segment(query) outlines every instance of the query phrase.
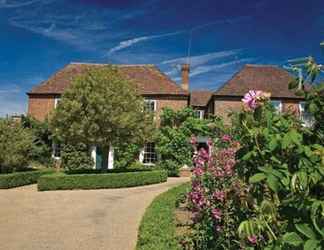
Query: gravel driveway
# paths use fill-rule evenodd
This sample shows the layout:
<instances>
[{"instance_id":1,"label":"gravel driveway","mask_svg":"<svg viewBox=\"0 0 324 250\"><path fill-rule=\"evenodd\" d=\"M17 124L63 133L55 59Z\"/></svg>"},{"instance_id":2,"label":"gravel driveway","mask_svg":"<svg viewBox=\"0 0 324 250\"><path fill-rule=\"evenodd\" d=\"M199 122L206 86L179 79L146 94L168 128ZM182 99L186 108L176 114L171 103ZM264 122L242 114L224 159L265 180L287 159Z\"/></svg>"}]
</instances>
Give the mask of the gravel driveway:
<instances>
[{"instance_id":1,"label":"gravel driveway","mask_svg":"<svg viewBox=\"0 0 324 250\"><path fill-rule=\"evenodd\" d=\"M13 250L37 250L41 249L58 250L97 250L101 249L110 250L133 250L136 244L137 230L142 216L154 197L170 188L190 180L186 178L169 178L167 183L132 188L118 189L94 190L59 191L37 192L36 185L27 186L9 190L0 190L0 249Z\"/></svg>"}]
</instances>

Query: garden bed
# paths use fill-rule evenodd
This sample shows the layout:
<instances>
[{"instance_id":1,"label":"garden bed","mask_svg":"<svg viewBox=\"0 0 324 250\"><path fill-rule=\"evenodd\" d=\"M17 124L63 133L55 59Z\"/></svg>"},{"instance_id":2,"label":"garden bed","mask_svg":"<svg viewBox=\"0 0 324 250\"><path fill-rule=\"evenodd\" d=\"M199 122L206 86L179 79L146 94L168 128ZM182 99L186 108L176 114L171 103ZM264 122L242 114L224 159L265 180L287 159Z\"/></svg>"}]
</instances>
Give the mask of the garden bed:
<instances>
[{"instance_id":1,"label":"garden bed","mask_svg":"<svg viewBox=\"0 0 324 250\"><path fill-rule=\"evenodd\" d=\"M137 246L136 249L139 250L166 250L164 249L172 250L181 249L178 242L176 234L176 229L177 225L175 216L175 212L177 204L178 198L184 195L189 187L189 183L187 183L180 186L173 188L166 192L160 195L156 198L154 200L146 211L144 216L143 216L139 230Z\"/></svg>"},{"instance_id":2,"label":"garden bed","mask_svg":"<svg viewBox=\"0 0 324 250\"><path fill-rule=\"evenodd\" d=\"M166 171L155 170L157 171L142 171L115 173L97 173L90 171L90 173L82 174L76 174L58 173L51 175L46 175L41 177L38 181L38 191L57 190L87 189L94 189L117 188L130 187L139 186L164 182L167 180L167 175Z\"/></svg>"},{"instance_id":3,"label":"garden bed","mask_svg":"<svg viewBox=\"0 0 324 250\"><path fill-rule=\"evenodd\" d=\"M0 189L6 189L27 185L37 183L38 179L43 175L48 174L53 172L55 170L49 169L39 170L34 169L6 174L0 174Z\"/></svg>"}]
</instances>

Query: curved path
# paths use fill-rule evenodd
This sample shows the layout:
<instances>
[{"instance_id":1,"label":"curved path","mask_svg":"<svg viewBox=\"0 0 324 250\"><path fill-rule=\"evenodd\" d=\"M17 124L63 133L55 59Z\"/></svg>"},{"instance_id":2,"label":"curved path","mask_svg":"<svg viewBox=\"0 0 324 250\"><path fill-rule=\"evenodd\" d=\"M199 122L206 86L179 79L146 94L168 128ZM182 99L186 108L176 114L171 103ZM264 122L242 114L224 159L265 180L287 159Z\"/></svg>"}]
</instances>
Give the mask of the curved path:
<instances>
[{"instance_id":1,"label":"curved path","mask_svg":"<svg viewBox=\"0 0 324 250\"><path fill-rule=\"evenodd\" d=\"M27 186L8 190L0 190L0 248L11 250L84 250L133 250L136 244L138 227L142 216L154 197L172 187L176 186L189 180L188 178L169 178L166 183L140 187L120 189L90 190L62 191L37 192L36 185Z\"/></svg>"}]
</instances>

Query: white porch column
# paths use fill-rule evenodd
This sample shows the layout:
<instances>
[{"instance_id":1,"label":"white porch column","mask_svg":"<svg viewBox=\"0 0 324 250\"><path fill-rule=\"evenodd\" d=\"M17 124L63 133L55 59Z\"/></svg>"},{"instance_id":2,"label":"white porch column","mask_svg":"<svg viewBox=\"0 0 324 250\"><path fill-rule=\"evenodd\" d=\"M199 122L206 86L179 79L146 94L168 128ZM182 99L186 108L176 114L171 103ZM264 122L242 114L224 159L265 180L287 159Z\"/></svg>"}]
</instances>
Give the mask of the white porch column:
<instances>
[{"instance_id":1,"label":"white porch column","mask_svg":"<svg viewBox=\"0 0 324 250\"><path fill-rule=\"evenodd\" d=\"M112 145L111 144L109 148L108 159L108 169L113 169L114 167L114 149Z\"/></svg>"},{"instance_id":2,"label":"white porch column","mask_svg":"<svg viewBox=\"0 0 324 250\"><path fill-rule=\"evenodd\" d=\"M92 158L94 163L93 168L94 169L96 169L96 146L92 146L91 149L91 158Z\"/></svg>"}]
</instances>

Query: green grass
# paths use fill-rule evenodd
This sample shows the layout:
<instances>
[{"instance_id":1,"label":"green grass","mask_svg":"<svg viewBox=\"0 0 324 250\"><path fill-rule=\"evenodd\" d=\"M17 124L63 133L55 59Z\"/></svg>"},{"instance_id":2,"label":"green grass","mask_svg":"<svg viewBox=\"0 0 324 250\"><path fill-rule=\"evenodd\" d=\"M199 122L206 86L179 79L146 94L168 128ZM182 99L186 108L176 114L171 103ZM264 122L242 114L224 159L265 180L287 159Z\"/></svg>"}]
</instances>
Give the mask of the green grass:
<instances>
[{"instance_id":1,"label":"green grass","mask_svg":"<svg viewBox=\"0 0 324 250\"><path fill-rule=\"evenodd\" d=\"M19 172L16 172L8 174L0 174L0 189L6 189L27 185L37 183L38 180L42 175L47 174L54 172L54 170L50 169L44 169L40 170L31 170Z\"/></svg>"},{"instance_id":2,"label":"green grass","mask_svg":"<svg viewBox=\"0 0 324 250\"><path fill-rule=\"evenodd\" d=\"M167 175L166 171L138 171L136 172L114 173L107 173L75 174L58 173L51 175L45 175L38 179L38 191L57 190L87 189L121 188L124 187L131 187L159 183L167 181Z\"/></svg>"},{"instance_id":3,"label":"green grass","mask_svg":"<svg viewBox=\"0 0 324 250\"><path fill-rule=\"evenodd\" d=\"M187 191L189 187L188 183L179 186L171 189L155 198L151 205L147 209L142 219L141 224L139 230L138 238L136 250L176 250L180 249L177 240L175 236L176 228L174 213L176 207L176 203L177 199Z\"/></svg>"}]
</instances>

